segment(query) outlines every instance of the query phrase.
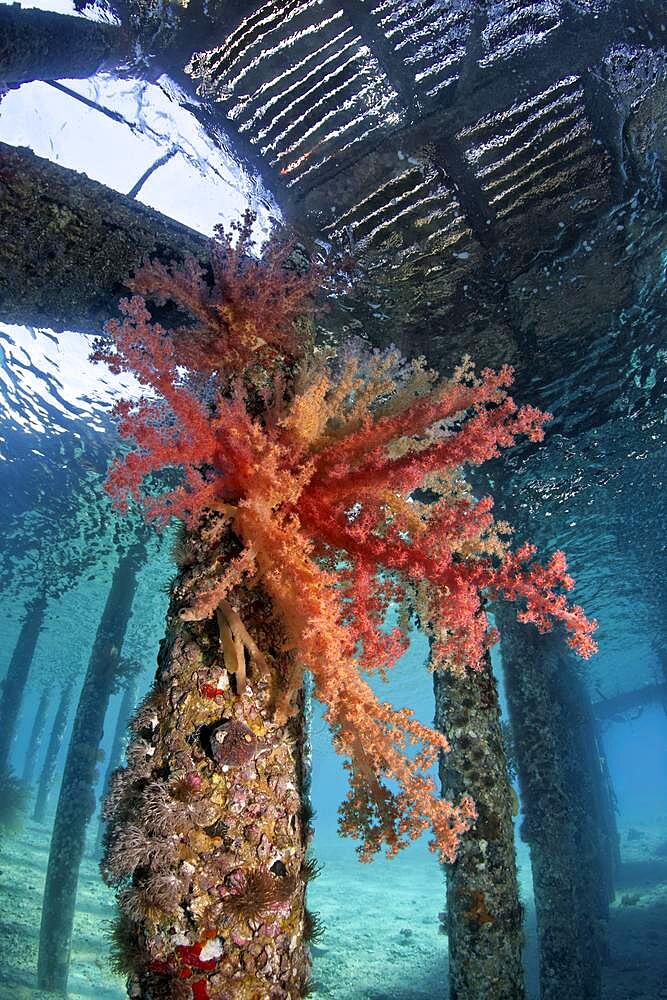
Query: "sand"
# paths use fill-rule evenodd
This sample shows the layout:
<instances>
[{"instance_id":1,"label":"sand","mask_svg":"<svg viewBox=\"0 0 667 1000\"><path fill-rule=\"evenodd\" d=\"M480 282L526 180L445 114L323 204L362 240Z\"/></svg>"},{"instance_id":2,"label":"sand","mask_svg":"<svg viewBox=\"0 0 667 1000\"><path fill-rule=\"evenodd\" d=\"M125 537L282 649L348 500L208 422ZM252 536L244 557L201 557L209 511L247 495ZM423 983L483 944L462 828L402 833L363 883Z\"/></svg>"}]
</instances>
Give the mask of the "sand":
<instances>
[{"instance_id":1,"label":"sand","mask_svg":"<svg viewBox=\"0 0 667 1000\"><path fill-rule=\"evenodd\" d=\"M351 844L332 839L316 841L317 858L325 865L321 875L311 886L310 905L323 919L326 930L313 946L316 1000L446 1000L447 938L439 929L438 915L444 908L443 876L435 859L418 845L392 862L381 859L368 866L356 862ZM667 846L663 832L649 827L622 830L623 869L609 927L610 953L605 963L603 1000L667 1000ZM54 995L36 990L35 977L41 898L48 854L48 830L30 822L21 834L4 840L0 856L0 1000L47 1000ZM72 1000L122 1000L125 996L124 983L108 968L106 927L113 915L113 894L100 881L95 858L87 855L82 866L74 933L68 997ZM523 847L520 852L522 895L527 904L527 963L529 998L535 998L535 949L534 920L529 900L527 858Z\"/></svg>"},{"instance_id":2,"label":"sand","mask_svg":"<svg viewBox=\"0 0 667 1000\"><path fill-rule=\"evenodd\" d=\"M0 1000L52 1000L53 994L36 989L36 970L42 896L48 857L50 831L40 825L30 822L19 836L3 838L0 854ZM107 954L106 926L113 915L113 893L104 886L99 876L96 860L89 856L84 858L81 870L73 937L68 996L73 1000L121 1000L126 996L123 979L113 974L108 966Z\"/></svg>"}]
</instances>

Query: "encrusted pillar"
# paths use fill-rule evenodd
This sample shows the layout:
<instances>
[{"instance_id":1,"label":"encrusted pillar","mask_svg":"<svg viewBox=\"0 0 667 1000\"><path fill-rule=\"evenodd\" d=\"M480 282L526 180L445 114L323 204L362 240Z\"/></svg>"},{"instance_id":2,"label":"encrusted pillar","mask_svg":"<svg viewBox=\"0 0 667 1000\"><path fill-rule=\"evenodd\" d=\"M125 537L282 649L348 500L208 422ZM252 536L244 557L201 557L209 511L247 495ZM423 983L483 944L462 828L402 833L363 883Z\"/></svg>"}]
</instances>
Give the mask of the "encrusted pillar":
<instances>
[{"instance_id":1,"label":"encrusted pillar","mask_svg":"<svg viewBox=\"0 0 667 1000\"><path fill-rule=\"evenodd\" d=\"M436 726L451 739L451 751L441 756L440 773L444 794L456 800L461 794L470 794L475 801L478 817L472 830L462 837L455 862L447 868L447 924L449 940L449 1000L521 1000L524 995L522 956L522 908L519 902L512 815L515 797L509 781L503 743L497 689L488 655L483 670L457 675L442 670L435 673Z\"/></svg>"},{"instance_id":2,"label":"encrusted pillar","mask_svg":"<svg viewBox=\"0 0 667 1000\"><path fill-rule=\"evenodd\" d=\"M587 729L587 693L577 677L562 634L539 635L535 628L517 623L514 611L500 606L495 612L501 635L503 665L524 818L520 835L530 846L538 935L540 1000L561 1000L564 996L583 1000L599 1000L601 993L601 958L605 949L605 924L608 899L608 867L603 860L605 849L609 849L595 802L599 792L600 768L594 769Z\"/></svg>"},{"instance_id":3,"label":"encrusted pillar","mask_svg":"<svg viewBox=\"0 0 667 1000\"><path fill-rule=\"evenodd\" d=\"M314 869L305 856L309 837L304 710L282 725L274 719L273 704L277 686L290 668L281 631L261 590L236 588L227 599L234 610L233 631L220 616L200 621L183 621L182 604L193 574L205 564L206 550L198 535L187 541L190 562L175 585L154 687L137 712L127 753L128 766L114 775L105 810L110 822L102 868L107 881L117 887L120 910L115 937L116 965L128 973L129 996L150 1000L163 997L227 1000L294 1000L307 994L309 973L308 938L312 921L305 907L305 886ZM238 647L241 636L258 653L251 657Z\"/></svg>"}]
</instances>

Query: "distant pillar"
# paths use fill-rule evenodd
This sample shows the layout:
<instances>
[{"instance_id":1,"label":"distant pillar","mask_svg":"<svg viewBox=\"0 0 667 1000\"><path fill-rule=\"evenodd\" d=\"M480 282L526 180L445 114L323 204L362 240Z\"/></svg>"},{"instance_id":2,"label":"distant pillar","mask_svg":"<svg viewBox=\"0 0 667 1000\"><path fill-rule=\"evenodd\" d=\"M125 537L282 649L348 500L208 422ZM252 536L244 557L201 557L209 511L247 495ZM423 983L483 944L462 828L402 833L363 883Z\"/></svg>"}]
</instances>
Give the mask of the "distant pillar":
<instances>
[{"instance_id":1,"label":"distant pillar","mask_svg":"<svg viewBox=\"0 0 667 1000\"><path fill-rule=\"evenodd\" d=\"M66 993L70 958L71 941L80 864L84 853L86 829L95 807L94 788L99 747L103 733L103 725L118 666L121 649L135 594L137 572L145 557L144 545L136 544L119 557L93 646L76 713L53 827L42 909L38 963L38 984L40 989Z\"/></svg>"},{"instance_id":2,"label":"distant pillar","mask_svg":"<svg viewBox=\"0 0 667 1000\"><path fill-rule=\"evenodd\" d=\"M562 634L540 635L533 626L517 623L514 610L500 606L495 613L500 632L504 674L524 816L521 835L530 847L538 935L540 1000L561 1000L565 997L581 1000L599 1000L601 993L601 960L606 947L606 924L614 865L614 842L607 808L600 805L609 794L608 781L605 790L593 725L593 717L586 689L576 674Z\"/></svg>"},{"instance_id":3,"label":"distant pillar","mask_svg":"<svg viewBox=\"0 0 667 1000\"><path fill-rule=\"evenodd\" d=\"M120 767L126 742L129 737L128 729L129 721L135 706L137 677L132 673L126 680L118 713L102 791L101 803L103 803L109 790L111 779L115 770ZM101 849L104 832L106 825L102 815L100 815L97 842L97 850ZM139 664L132 664L132 668L139 670Z\"/></svg>"},{"instance_id":4,"label":"distant pillar","mask_svg":"<svg viewBox=\"0 0 667 1000\"><path fill-rule=\"evenodd\" d=\"M56 770L57 761L67 724L71 704L73 685L71 680L64 685L53 724L40 776L33 817L36 822L44 823L48 799L53 786Z\"/></svg>"},{"instance_id":5,"label":"distant pillar","mask_svg":"<svg viewBox=\"0 0 667 1000\"><path fill-rule=\"evenodd\" d=\"M621 862L620 841L616 819L617 807L599 724L584 681L576 671L576 662L569 653L564 653L571 667L563 674L564 696L570 695L573 716L578 720L578 745L577 758L580 764L581 783L579 787L581 814L588 817L589 836L585 841L585 847L589 854L593 881L593 889L597 899L596 908L600 929L600 949L606 955L607 943L604 928L609 917L608 906L613 901Z\"/></svg>"},{"instance_id":6,"label":"distant pillar","mask_svg":"<svg viewBox=\"0 0 667 1000\"><path fill-rule=\"evenodd\" d=\"M23 779L28 785L32 782L32 778L41 743L46 721L50 698L48 688L45 686L42 692L34 719L29 741L26 748L26 752L24 760Z\"/></svg>"},{"instance_id":7,"label":"distant pillar","mask_svg":"<svg viewBox=\"0 0 667 1000\"><path fill-rule=\"evenodd\" d=\"M522 908L519 902L512 815L513 794L509 780L502 737L498 696L489 655L482 670L457 676L445 671L435 672L436 725L451 741L451 752L441 755L440 770L443 794L454 801L466 792L475 800L478 817L473 829L461 838L455 863L447 867L447 924L449 939L449 994L443 986L442 996L454 1000L521 1000L524 996L522 957Z\"/></svg>"},{"instance_id":8,"label":"distant pillar","mask_svg":"<svg viewBox=\"0 0 667 1000\"><path fill-rule=\"evenodd\" d=\"M2 684L2 695L0 699L0 772L9 770L9 759L20 707L36 645L43 623L46 604L46 598L42 593L26 605L24 620L16 642L5 678Z\"/></svg>"}]
</instances>

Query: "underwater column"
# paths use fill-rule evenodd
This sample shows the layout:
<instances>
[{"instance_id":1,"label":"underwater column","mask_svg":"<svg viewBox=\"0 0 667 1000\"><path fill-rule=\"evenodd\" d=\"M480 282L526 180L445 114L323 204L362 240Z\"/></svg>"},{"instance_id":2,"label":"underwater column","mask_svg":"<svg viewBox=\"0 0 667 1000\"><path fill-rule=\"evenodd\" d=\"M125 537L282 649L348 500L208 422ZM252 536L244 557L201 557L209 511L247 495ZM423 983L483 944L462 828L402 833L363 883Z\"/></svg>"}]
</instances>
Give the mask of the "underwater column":
<instances>
[{"instance_id":1,"label":"underwater column","mask_svg":"<svg viewBox=\"0 0 667 1000\"><path fill-rule=\"evenodd\" d=\"M9 770L9 759L20 707L36 645L44 620L46 605L46 596L42 593L26 604L25 615L12 655L2 687L2 696L0 700L0 772Z\"/></svg>"},{"instance_id":2,"label":"underwater column","mask_svg":"<svg viewBox=\"0 0 667 1000\"><path fill-rule=\"evenodd\" d=\"M190 533L180 545L181 573L174 586L154 685L133 721L126 768L114 773L105 809L109 824L102 870L106 881L117 888L120 911L115 932L115 965L128 974L128 995L146 1000L167 996L225 1000L294 1000L308 991L310 965L306 941L313 922L305 907L305 888L314 866L305 858L309 837L307 737L302 692L298 712L284 724L274 718L275 680L290 671L290 659L269 599L258 586L237 587L229 594L227 611L205 620L187 620L182 594L195 592L210 551L198 531ZM230 559L241 549L232 533L222 543Z\"/></svg>"},{"instance_id":3,"label":"underwater column","mask_svg":"<svg viewBox=\"0 0 667 1000\"><path fill-rule=\"evenodd\" d=\"M23 781L28 784L32 783L32 778L41 743L49 706L50 695L47 687L45 686L40 697L24 758Z\"/></svg>"},{"instance_id":4,"label":"underwater column","mask_svg":"<svg viewBox=\"0 0 667 1000\"><path fill-rule=\"evenodd\" d=\"M613 848L597 821L598 812L593 808L595 784L602 776L590 773L589 760L582 750L581 728L588 714L576 704L583 691L573 671L570 659L559 633L541 635L533 628L517 623L512 612L499 605L495 612L500 631L503 666L524 819L520 834L530 847L538 936L540 1000L560 1000L564 996L587 1000L599 1000L601 993L601 961L605 948L605 929L609 866L603 861L603 852Z\"/></svg>"},{"instance_id":5,"label":"underwater column","mask_svg":"<svg viewBox=\"0 0 667 1000\"><path fill-rule=\"evenodd\" d=\"M38 964L38 988L64 993L67 987L72 931L80 866L85 847L86 829L95 807L95 787L99 749L108 702L114 685L123 641L136 589L136 573L145 560L145 549L142 543L134 543L120 553L96 635L79 699L63 775L53 828L42 909Z\"/></svg>"},{"instance_id":6,"label":"underwater column","mask_svg":"<svg viewBox=\"0 0 667 1000\"><path fill-rule=\"evenodd\" d=\"M477 817L472 829L460 840L455 861L447 867L447 926L449 949L449 1000L520 1000L524 997L522 908L519 901L513 826L513 794L508 774L501 728L498 695L490 657L487 652L482 671L458 673L441 669L434 673L437 728L451 740L450 752L441 755L439 768L443 794L451 800L469 793L475 802Z\"/></svg>"},{"instance_id":7,"label":"underwater column","mask_svg":"<svg viewBox=\"0 0 667 1000\"><path fill-rule=\"evenodd\" d=\"M573 762L578 780L575 786L580 800L579 808L581 820L578 836L577 854L585 859L592 909L592 921L603 958L607 953L606 925L609 919L609 906L613 902L621 861L620 837L616 821L616 802L599 725L584 680L576 671L576 663L568 652L562 648L561 652L567 663L567 668L562 672L561 689L564 705L570 704L569 714L575 725L573 747Z\"/></svg>"},{"instance_id":8,"label":"underwater column","mask_svg":"<svg viewBox=\"0 0 667 1000\"><path fill-rule=\"evenodd\" d=\"M52 727L41 771L33 814L33 818L36 822L45 823L46 808L55 777L57 761L67 725L73 692L73 681L68 681L62 687L59 701Z\"/></svg>"},{"instance_id":9,"label":"underwater column","mask_svg":"<svg viewBox=\"0 0 667 1000\"><path fill-rule=\"evenodd\" d=\"M121 702L119 707L105 776L103 784L102 803L103 803L110 786L111 779L114 771L120 766L125 746L129 722L134 710L136 701L137 676L141 668L139 663L131 663L131 669L135 672L130 672L125 680ZM100 816L97 845L98 852L101 848L105 825L102 815Z\"/></svg>"}]
</instances>

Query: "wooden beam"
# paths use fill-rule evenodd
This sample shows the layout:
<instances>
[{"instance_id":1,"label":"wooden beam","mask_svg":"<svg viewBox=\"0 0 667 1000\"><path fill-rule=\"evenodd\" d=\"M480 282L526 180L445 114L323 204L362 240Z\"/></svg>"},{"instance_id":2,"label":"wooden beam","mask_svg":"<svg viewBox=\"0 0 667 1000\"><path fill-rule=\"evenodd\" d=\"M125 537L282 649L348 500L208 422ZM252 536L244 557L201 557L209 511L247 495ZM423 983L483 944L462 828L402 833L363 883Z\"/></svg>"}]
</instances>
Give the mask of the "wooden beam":
<instances>
[{"instance_id":1,"label":"wooden beam","mask_svg":"<svg viewBox=\"0 0 667 1000\"><path fill-rule=\"evenodd\" d=\"M667 709L667 683L653 683L631 691L626 691L612 697L603 699L593 704L595 716L598 720L613 720L624 713L642 708L654 702L662 702Z\"/></svg>"},{"instance_id":2,"label":"wooden beam","mask_svg":"<svg viewBox=\"0 0 667 1000\"><path fill-rule=\"evenodd\" d=\"M208 261L208 239L203 235L75 171L70 170L35 155L29 150L0 143L0 318L3 322L43 326L58 331L67 329L98 333L106 320L117 313L118 298L128 293L123 282L148 257L164 261L181 260L188 253L203 261Z\"/></svg>"},{"instance_id":3,"label":"wooden beam","mask_svg":"<svg viewBox=\"0 0 667 1000\"><path fill-rule=\"evenodd\" d=\"M17 3L0 5L0 82L5 85L41 80L86 78L102 70L112 69L128 59L131 53L131 36L127 29L117 25L35 9L24 9Z\"/></svg>"}]
</instances>

